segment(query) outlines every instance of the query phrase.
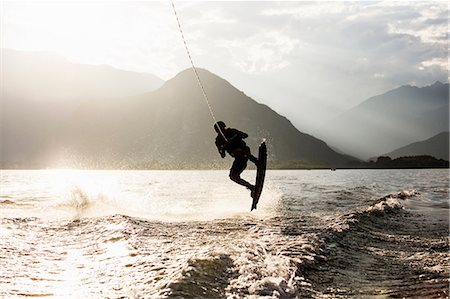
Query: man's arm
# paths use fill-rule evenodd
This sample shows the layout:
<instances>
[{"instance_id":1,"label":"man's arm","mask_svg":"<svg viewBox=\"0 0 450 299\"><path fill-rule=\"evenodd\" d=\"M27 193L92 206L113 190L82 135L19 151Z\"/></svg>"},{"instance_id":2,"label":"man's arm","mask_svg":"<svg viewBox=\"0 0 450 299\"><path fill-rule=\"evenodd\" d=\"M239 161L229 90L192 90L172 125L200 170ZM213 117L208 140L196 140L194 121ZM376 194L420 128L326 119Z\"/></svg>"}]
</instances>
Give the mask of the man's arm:
<instances>
[{"instance_id":1,"label":"man's arm","mask_svg":"<svg viewBox=\"0 0 450 299\"><path fill-rule=\"evenodd\" d=\"M233 134L231 139L228 140L229 143L231 140L239 138L240 139L244 139L248 137L248 134L245 133L236 129L231 129L232 133Z\"/></svg>"},{"instance_id":2,"label":"man's arm","mask_svg":"<svg viewBox=\"0 0 450 299\"><path fill-rule=\"evenodd\" d=\"M222 158L225 158L226 154L225 150L222 148L218 148L218 150Z\"/></svg>"},{"instance_id":3,"label":"man's arm","mask_svg":"<svg viewBox=\"0 0 450 299\"><path fill-rule=\"evenodd\" d=\"M244 139L248 137L248 134L241 131L238 131L240 135L241 138Z\"/></svg>"},{"instance_id":4,"label":"man's arm","mask_svg":"<svg viewBox=\"0 0 450 299\"><path fill-rule=\"evenodd\" d=\"M215 143L218 150L222 158L225 158L226 154L225 149L226 142L225 144L219 140L219 137L217 137Z\"/></svg>"}]
</instances>

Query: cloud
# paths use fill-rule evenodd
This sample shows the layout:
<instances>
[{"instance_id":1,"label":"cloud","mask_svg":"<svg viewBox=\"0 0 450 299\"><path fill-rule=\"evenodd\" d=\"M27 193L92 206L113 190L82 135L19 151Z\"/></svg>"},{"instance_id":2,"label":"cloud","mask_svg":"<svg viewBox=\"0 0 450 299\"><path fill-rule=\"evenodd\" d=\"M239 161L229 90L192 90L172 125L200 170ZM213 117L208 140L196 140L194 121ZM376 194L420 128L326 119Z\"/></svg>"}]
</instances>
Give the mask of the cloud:
<instances>
[{"instance_id":1,"label":"cloud","mask_svg":"<svg viewBox=\"0 0 450 299\"><path fill-rule=\"evenodd\" d=\"M448 9L444 3L432 2L409 3L401 2L370 2L351 5L345 9L336 9L328 10L327 21L320 22L319 19L306 21L313 29L301 31L302 39L312 47L318 55L322 55L325 64L341 67L343 73L345 68L353 71L354 76L370 78L374 78L373 74L383 74L383 76L374 76L378 79L382 79L389 84L405 84L411 82L422 82L418 84L427 84L430 76L445 78L448 70L448 65L441 62L447 59L448 53L448 20L446 16ZM433 63L433 69L424 67L419 72L417 67L427 61L437 61L441 63ZM292 27L300 27L305 21L299 20ZM330 56L326 51L333 51L331 63L326 61ZM346 67L349 58L354 58L354 62ZM363 61L360 57L365 57L370 63Z\"/></svg>"},{"instance_id":2,"label":"cloud","mask_svg":"<svg viewBox=\"0 0 450 299\"><path fill-rule=\"evenodd\" d=\"M336 2L325 2L327 3L315 2L279 3L274 7L273 7L262 10L261 14L267 16L288 16L293 17L297 19L311 19L327 17L327 16L332 15L340 14L350 9L351 11L351 7L347 3L341 2L334 1Z\"/></svg>"},{"instance_id":3,"label":"cloud","mask_svg":"<svg viewBox=\"0 0 450 299\"><path fill-rule=\"evenodd\" d=\"M391 21L389 24L389 28L388 32L392 34L406 34L418 38L422 43L439 44L444 46L448 44L448 21L446 12L441 5L435 4L431 3L420 3L412 6L412 10L415 12L414 17L406 18L402 20Z\"/></svg>"},{"instance_id":4,"label":"cloud","mask_svg":"<svg viewBox=\"0 0 450 299\"><path fill-rule=\"evenodd\" d=\"M287 59L288 55L301 43L296 39L291 38L276 31L272 31L266 32L264 31L241 40L229 40L221 39L216 41L216 46L225 48L230 53L232 63L238 67L242 71L250 74L254 74L281 69L289 65L290 61Z\"/></svg>"},{"instance_id":5,"label":"cloud","mask_svg":"<svg viewBox=\"0 0 450 299\"><path fill-rule=\"evenodd\" d=\"M439 66L444 67L442 68L448 67L448 60L444 58L434 58L432 59L427 61L423 61L421 64L425 67L435 66Z\"/></svg>"}]
</instances>

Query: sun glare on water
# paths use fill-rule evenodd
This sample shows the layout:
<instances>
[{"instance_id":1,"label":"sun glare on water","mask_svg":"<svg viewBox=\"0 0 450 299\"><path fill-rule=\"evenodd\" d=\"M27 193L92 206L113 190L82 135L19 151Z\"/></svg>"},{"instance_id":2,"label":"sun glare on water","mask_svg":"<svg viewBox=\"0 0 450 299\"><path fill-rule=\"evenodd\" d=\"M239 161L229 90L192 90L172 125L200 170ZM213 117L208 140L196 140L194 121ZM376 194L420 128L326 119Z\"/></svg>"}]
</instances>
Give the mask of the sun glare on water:
<instances>
[{"instance_id":1,"label":"sun glare on water","mask_svg":"<svg viewBox=\"0 0 450 299\"><path fill-rule=\"evenodd\" d=\"M257 211L250 213L251 197L247 190L229 180L227 171L153 171L87 170L62 168L56 169L25 171L11 171L3 180L8 181L2 188L2 194L15 204L5 205L0 214L18 217L37 217L47 219L75 219L122 215L160 221L200 221L239 216L264 217L273 212L280 197L279 191L267 183ZM250 180L255 174L250 170L247 174Z\"/></svg>"}]
</instances>

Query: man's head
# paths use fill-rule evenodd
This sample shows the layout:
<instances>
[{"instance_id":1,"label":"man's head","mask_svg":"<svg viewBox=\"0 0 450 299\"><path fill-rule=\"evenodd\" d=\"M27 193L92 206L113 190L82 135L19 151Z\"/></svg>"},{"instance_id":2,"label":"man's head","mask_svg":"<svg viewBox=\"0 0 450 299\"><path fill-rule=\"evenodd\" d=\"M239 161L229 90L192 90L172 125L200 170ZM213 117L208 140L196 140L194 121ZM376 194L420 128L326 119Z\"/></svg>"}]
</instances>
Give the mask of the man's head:
<instances>
[{"instance_id":1,"label":"man's head","mask_svg":"<svg viewBox=\"0 0 450 299\"><path fill-rule=\"evenodd\" d=\"M218 133L221 131L223 131L226 127L225 123L223 121L219 121L215 123L214 126L215 131Z\"/></svg>"}]
</instances>

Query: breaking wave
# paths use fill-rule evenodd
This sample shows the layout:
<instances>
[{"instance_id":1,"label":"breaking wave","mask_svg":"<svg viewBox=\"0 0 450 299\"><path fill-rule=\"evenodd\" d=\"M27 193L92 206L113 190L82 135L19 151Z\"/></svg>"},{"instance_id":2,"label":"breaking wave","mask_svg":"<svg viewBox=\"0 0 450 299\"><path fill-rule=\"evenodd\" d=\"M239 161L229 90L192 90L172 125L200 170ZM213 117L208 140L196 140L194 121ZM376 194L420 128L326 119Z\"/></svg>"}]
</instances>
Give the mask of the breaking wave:
<instances>
[{"instance_id":1,"label":"breaking wave","mask_svg":"<svg viewBox=\"0 0 450 299\"><path fill-rule=\"evenodd\" d=\"M342 216L321 238L321 246L317 247L317 258L310 262L299 265L298 274L306 278L311 287L306 293L310 297L323 296L374 296L378 295L399 297L436 298L446 298L448 294L449 274L447 269L442 266L449 257L448 217L430 219L419 214L412 213L404 209L403 200L420 195L418 191L412 190L388 195L376 201L373 205L350 214Z\"/></svg>"}]
</instances>

